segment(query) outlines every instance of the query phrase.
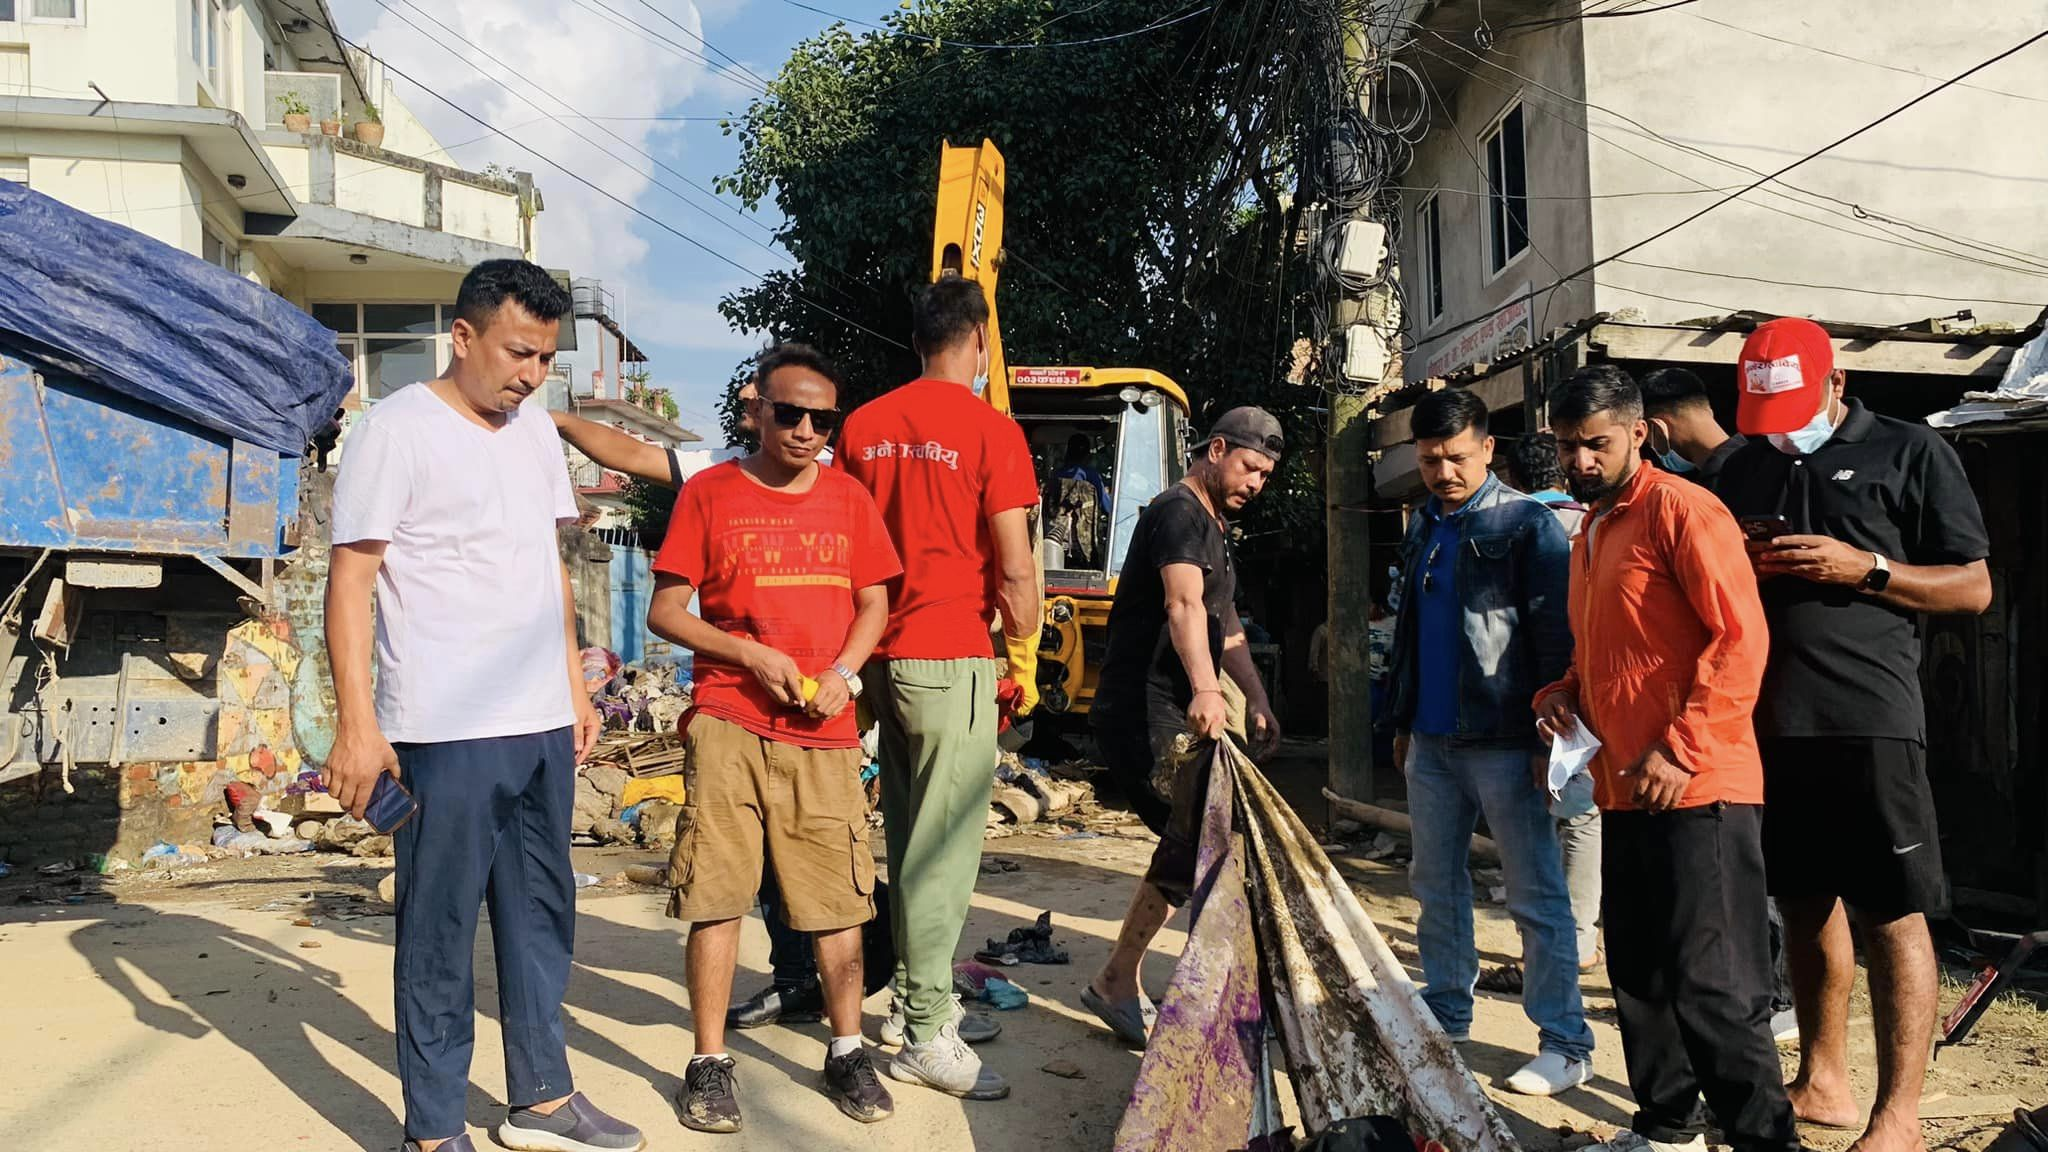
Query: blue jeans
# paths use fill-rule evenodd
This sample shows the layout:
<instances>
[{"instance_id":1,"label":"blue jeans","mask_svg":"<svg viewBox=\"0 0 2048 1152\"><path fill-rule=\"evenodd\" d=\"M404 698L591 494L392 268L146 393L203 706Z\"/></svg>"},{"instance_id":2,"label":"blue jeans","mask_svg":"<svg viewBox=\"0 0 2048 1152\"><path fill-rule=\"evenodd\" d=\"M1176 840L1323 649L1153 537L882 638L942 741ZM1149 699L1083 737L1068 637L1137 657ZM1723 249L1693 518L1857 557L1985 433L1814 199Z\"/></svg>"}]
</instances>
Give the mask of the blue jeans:
<instances>
[{"instance_id":1,"label":"blue jeans","mask_svg":"<svg viewBox=\"0 0 2048 1152\"><path fill-rule=\"evenodd\" d=\"M496 964L508 1104L519 1108L574 1092L565 1046L562 1007L571 967L576 907L569 843L576 769L570 728L528 735L396 746L403 781L419 802L419 812L394 836L396 865L395 1023L407 1138L417 1140L452 1138L463 1134L474 1029L474 954L480 906L488 905Z\"/></svg>"},{"instance_id":2,"label":"blue jeans","mask_svg":"<svg viewBox=\"0 0 2048 1152\"><path fill-rule=\"evenodd\" d=\"M1482 815L1502 854L1509 909L1523 939L1524 1011L1539 1028L1539 1048L1583 1061L1595 1045L1584 1015L1578 979L1576 932L1554 818L1532 778L1530 751L1457 745L1445 737L1412 734L1406 772L1413 841L1411 884L1421 908L1417 939L1426 982L1422 995L1446 1031L1457 1036L1470 1030L1479 964L1473 934L1473 892L1468 861L1470 840Z\"/></svg>"}]
</instances>

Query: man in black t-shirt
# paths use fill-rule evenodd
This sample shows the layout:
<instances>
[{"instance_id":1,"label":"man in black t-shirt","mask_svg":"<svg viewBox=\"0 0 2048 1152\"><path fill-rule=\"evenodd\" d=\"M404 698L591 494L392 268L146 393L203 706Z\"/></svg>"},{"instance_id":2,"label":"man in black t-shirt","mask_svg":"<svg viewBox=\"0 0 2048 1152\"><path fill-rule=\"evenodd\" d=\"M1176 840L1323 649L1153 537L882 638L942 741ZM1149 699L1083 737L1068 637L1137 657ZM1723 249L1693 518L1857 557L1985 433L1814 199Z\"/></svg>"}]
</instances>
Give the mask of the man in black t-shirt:
<instances>
[{"instance_id":1,"label":"man in black t-shirt","mask_svg":"<svg viewBox=\"0 0 2048 1152\"><path fill-rule=\"evenodd\" d=\"M1745 528L1770 629L1770 658L1755 718L1766 782L1764 840L1769 886L1784 915L1800 1036L1801 1068L1789 1088L1796 1114L1804 1121L1852 1128L1861 1116L1847 1077L1846 1020L1856 962L1846 910L1864 927L1878 1046L1878 1094L1858 1152L1916 1152L1922 1145L1918 1105L1935 1022L1938 972L1926 918L1947 909L1938 830L1925 770L1925 724L1919 680L1919 614L1977 614L1990 606L1989 535L1956 451L1929 428L1883 417L1848 399L1827 333L1808 320L1778 319L1760 326L1743 347L1739 375L1738 426L1752 441L1729 460L1715 489Z\"/></svg>"},{"instance_id":2,"label":"man in black t-shirt","mask_svg":"<svg viewBox=\"0 0 2048 1152\"><path fill-rule=\"evenodd\" d=\"M1143 955L1174 909L1187 900L1194 879L1202 804L1207 790L1207 758L1197 753L1186 771L1173 773L1164 797L1153 783L1174 761L1174 742L1183 732L1211 742L1224 736L1227 710L1221 678L1226 672L1243 693L1252 754L1262 755L1278 742L1279 730L1249 651L1234 603L1236 582L1225 522L1260 492L1284 448L1279 422L1264 410L1241 406L1222 415L1185 476L1142 510L1127 551L1108 625L1108 645L1091 712L1092 727L1106 766L1145 823L1161 838L1108 960L1081 995L1084 1002L1125 1042L1144 1047L1148 1025L1138 977Z\"/></svg>"}]
</instances>

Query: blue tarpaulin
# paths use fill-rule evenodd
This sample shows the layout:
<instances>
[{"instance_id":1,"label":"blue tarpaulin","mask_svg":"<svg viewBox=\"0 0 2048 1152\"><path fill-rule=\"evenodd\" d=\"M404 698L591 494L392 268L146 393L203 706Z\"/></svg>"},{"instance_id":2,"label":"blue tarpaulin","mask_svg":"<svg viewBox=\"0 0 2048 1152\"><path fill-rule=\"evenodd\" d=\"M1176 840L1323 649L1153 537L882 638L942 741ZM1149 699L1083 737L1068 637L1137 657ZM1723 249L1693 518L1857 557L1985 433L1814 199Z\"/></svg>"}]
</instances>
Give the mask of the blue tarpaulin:
<instances>
[{"instance_id":1,"label":"blue tarpaulin","mask_svg":"<svg viewBox=\"0 0 2048 1152\"><path fill-rule=\"evenodd\" d=\"M47 370L70 373L217 431L292 456L304 456L308 441L327 424L353 381L332 332L281 297L241 277L124 226L83 213L11 181L0 180L0 345Z\"/></svg>"}]
</instances>

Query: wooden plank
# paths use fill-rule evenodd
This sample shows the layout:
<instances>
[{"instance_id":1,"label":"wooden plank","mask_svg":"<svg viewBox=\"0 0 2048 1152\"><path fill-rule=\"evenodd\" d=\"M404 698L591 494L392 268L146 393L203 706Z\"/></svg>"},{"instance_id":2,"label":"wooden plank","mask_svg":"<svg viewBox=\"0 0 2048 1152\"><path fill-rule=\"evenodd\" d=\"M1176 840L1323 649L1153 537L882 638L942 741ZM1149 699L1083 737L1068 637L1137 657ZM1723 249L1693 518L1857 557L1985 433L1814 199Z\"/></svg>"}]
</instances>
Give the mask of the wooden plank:
<instances>
[{"instance_id":1,"label":"wooden plank","mask_svg":"<svg viewBox=\"0 0 2048 1152\"><path fill-rule=\"evenodd\" d=\"M1526 361L1503 369L1498 373L1473 382L1465 387L1483 400L1490 412L1498 412L1522 404L1525 388ZM1412 409L1404 408L1381 416L1372 423L1372 443L1375 448L1384 449L1407 442L1412 438L1411 429Z\"/></svg>"},{"instance_id":2,"label":"wooden plank","mask_svg":"<svg viewBox=\"0 0 2048 1152\"><path fill-rule=\"evenodd\" d=\"M1843 339L1833 339L1837 366L1853 373L1858 371L1951 376L1995 379L2002 376L2016 349L2010 346L1991 346L1939 341ZM1654 361L1735 365L1747 333L1730 331L1720 332L1684 327L1607 323L1594 327L1588 341L1612 361Z\"/></svg>"}]
</instances>

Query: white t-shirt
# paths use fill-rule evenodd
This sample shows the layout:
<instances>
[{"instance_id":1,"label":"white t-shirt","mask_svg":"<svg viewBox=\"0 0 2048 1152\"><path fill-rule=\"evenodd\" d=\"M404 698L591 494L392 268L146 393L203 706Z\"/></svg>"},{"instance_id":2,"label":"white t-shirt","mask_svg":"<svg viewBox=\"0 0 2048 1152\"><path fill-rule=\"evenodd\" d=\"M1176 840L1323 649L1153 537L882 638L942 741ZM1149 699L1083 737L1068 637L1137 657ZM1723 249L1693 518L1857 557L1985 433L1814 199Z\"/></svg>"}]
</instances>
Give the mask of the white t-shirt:
<instances>
[{"instance_id":1,"label":"white t-shirt","mask_svg":"<svg viewBox=\"0 0 2048 1152\"><path fill-rule=\"evenodd\" d=\"M377 403L348 439L335 486L332 542L388 541L376 588L377 714L384 737L394 742L442 742L538 733L573 723L557 525L579 517L555 426L538 400L518 409L495 431L479 427L422 384L410 386Z\"/></svg>"}]
</instances>

